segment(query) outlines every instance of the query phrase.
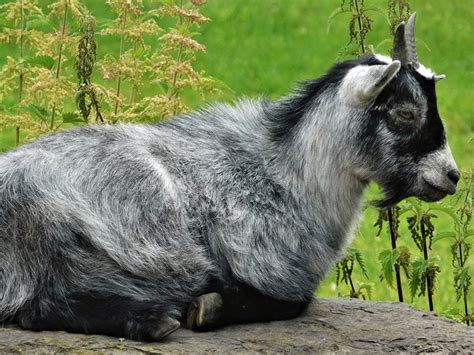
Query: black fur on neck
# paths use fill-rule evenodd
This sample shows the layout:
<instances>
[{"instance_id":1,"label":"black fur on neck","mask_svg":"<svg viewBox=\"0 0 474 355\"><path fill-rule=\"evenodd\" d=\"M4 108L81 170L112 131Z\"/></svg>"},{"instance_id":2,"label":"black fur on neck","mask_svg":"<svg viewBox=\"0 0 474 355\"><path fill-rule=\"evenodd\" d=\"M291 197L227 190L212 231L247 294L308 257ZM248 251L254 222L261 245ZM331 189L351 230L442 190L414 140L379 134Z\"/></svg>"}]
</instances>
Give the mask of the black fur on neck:
<instances>
[{"instance_id":1,"label":"black fur on neck","mask_svg":"<svg viewBox=\"0 0 474 355\"><path fill-rule=\"evenodd\" d=\"M265 108L265 113L270 123L271 140L278 142L284 141L287 137L291 137L291 133L301 120L301 119L314 105L326 90L339 86L349 70L359 65L378 65L385 64L373 56L365 56L358 59L341 62L336 64L325 74L317 79L304 81L301 81L293 93L273 103L268 104Z\"/></svg>"}]
</instances>

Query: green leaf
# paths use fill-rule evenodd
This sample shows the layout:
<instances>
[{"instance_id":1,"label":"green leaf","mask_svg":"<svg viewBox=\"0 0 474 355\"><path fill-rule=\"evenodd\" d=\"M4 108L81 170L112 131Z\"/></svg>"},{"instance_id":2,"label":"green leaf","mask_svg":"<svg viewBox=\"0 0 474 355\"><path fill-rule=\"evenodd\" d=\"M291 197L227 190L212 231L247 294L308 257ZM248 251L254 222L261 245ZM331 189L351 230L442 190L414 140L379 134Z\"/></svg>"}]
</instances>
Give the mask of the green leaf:
<instances>
[{"instance_id":1,"label":"green leaf","mask_svg":"<svg viewBox=\"0 0 474 355\"><path fill-rule=\"evenodd\" d=\"M48 110L45 108L41 106L34 104L30 104L26 107L29 113L31 113L33 118L35 118L39 119L44 122L48 122L50 114Z\"/></svg>"},{"instance_id":2,"label":"green leaf","mask_svg":"<svg viewBox=\"0 0 474 355\"><path fill-rule=\"evenodd\" d=\"M144 21L147 20L151 19L155 20L159 20L162 16L155 10L149 10L144 14L142 18Z\"/></svg>"},{"instance_id":3,"label":"green leaf","mask_svg":"<svg viewBox=\"0 0 474 355\"><path fill-rule=\"evenodd\" d=\"M452 231L443 231L441 232L434 232L436 233L432 241L432 243L436 243L438 241L443 239L450 238L455 239L456 237L456 233Z\"/></svg>"},{"instance_id":4,"label":"green leaf","mask_svg":"<svg viewBox=\"0 0 474 355\"><path fill-rule=\"evenodd\" d=\"M460 312L459 308L458 308L454 306L450 306L450 307L440 312L440 316L441 314L442 316L456 321L462 323L459 318Z\"/></svg>"},{"instance_id":5,"label":"green leaf","mask_svg":"<svg viewBox=\"0 0 474 355\"><path fill-rule=\"evenodd\" d=\"M83 123L85 122L83 118L76 113L74 112L66 112L68 113L64 113L62 116L63 123Z\"/></svg>"},{"instance_id":6,"label":"green leaf","mask_svg":"<svg viewBox=\"0 0 474 355\"><path fill-rule=\"evenodd\" d=\"M409 282L409 287L412 300L416 295L417 292L421 285L422 279L423 281L423 276L426 272L428 265L427 261L426 261L422 259L416 259L412 264L412 271L411 276Z\"/></svg>"},{"instance_id":7,"label":"green leaf","mask_svg":"<svg viewBox=\"0 0 474 355\"><path fill-rule=\"evenodd\" d=\"M430 210L434 210L443 212L451 217L456 225L460 224L459 223L459 219L455 212L455 211L448 207L443 206L438 204L431 204L429 208Z\"/></svg>"},{"instance_id":8,"label":"green leaf","mask_svg":"<svg viewBox=\"0 0 474 355\"><path fill-rule=\"evenodd\" d=\"M360 251L358 249L354 248L349 248L348 251L354 258L356 260L360 267L364 275L367 279L369 279L367 271L365 264L365 262Z\"/></svg>"},{"instance_id":9,"label":"green leaf","mask_svg":"<svg viewBox=\"0 0 474 355\"><path fill-rule=\"evenodd\" d=\"M441 259L439 255L430 255L428 259L429 265L438 265L441 261Z\"/></svg>"},{"instance_id":10,"label":"green leaf","mask_svg":"<svg viewBox=\"0 0 474 355\"><path fill-rule=\"evenodd\" d=\"M359 291L364 290L366 291L369 301L370 300L372 299L372 295L373 283L359 283L358 286Z\"/></svg>"},{"instance_id":11,"label":"green leaf","mask_svg":"<svg viewBox=\"0 0 474 355\"><path fill-rule=\"evenodd\" d=\"M385 279L388 285L393 288L394 270L395 265L399 257L399 251L395 249L396 250L386 250L380 253L379 260L382 266L382 275Z\"/></svg>"},{"instance_id":12,"label":"green leaf","mask_svg":"<svg viewBox=\"0 0 474 355\"><path fill-rule=\"evenodd\" d=\"M459 275L459 286L463 289L469 288L470 284L469 266L464 266L461 271Z\"/></svg>"},{"instance_id":13,"label":"green leaf","mask_svg":"<svg viewBox=\"0 0 474 355\"><path fill-rule=\"evenodd\" d=\"M405 204L404 205L400 207L399 216L399 217L405 213L410 212L415 213L415 210L411 205Z\"/></svg>"},{"instance_id":14,"label":"green leaf","mask_svg":"<svg viewBox=\"0 0 474 355\"><path fill-rule=\"evenodd\" d=\"M441 314L444 316L449 316L447 315L453 316L457 316L460 312L459 313L459 308L455 306L450 306L450 307L442 311Z\"/></svg>"},{"instance_id":15,"label":"green leaf","mask_svg":"<svg viewBox=\"0 0 474 355\"><path fill-rule=\"evenodd\" d=\"M466 233L464 237L464 239L466 239L470 237L474 236L474 229L468 229L466 232Z\"/></svg>"},{"instance_id":16,"label":"green leaf","mask_svg":"<svg viewBox=\"0 0 474 355\"><path fill-rule=\"evenodd\" d=\"M136 48L134 53L134 57L136 58L140 58L145 51L145 49L141 46L140 46Z\"/></svg>"},{"instance_id":17,"label":"green leaf","mask_svg":"<svg viewBox=\"0 0 474 355\"><path fill-rule=\"evenodd\" d=\"M390 20L386 13L386 11L380 7L376 6L367 6L369 7L364 7L364 11L369 11L376 12L380 14L386 19L388 25L389 24L390 26Z\"/></svg>"},{"instance_id":18,"label":"green leaf","mask_svg":"<svg viewBox=\"0 0 474 355\"><path fill-rule=\"evenodd\" d=\"M415 198L413 197L409 197L411 198L406 199L406 201L409 205L414 213L415 218L416 216L416 221L415 226L419 224L422 218L423 214L423 210L421 206L421 202Z\"/></svg>"}]
</instances>

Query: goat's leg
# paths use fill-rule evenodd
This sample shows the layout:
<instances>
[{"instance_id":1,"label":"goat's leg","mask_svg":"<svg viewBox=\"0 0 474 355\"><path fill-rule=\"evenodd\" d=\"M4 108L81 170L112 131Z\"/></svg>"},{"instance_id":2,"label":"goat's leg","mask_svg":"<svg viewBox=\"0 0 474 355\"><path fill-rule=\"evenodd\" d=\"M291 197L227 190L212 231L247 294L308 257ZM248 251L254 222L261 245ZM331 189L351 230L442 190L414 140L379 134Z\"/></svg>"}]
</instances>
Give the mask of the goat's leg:
<instances>
[{"instance_id":1,"label":"goat's leg","mask_svg":"<svg viewBox=\"0 0 474 355\"><path fill-rule=\"evenodd\" d=\"M100 334L130 338L135 340L158 341L163 339L177 329L180 325L178 312L170 306L159 305L152 301L137 300L127 297L112 295L73 294L68 297L67 301L60 301L53 299L47 299L35 300L19 311L15 317L14 322L18 324L24 329L36 331L51 330L62 330L75 333L81 333Z\"/></svg>"},{"instance_id":2,"label":"goat's leg","mask_svg":"<svg viewBox=\"0 0 474 355\"><path fill-rule=\"evenodd\" d=\"M227 286L222 288L219 293L207 293L196 298L191 304L188 310L187 319L187 327L194 330L200 331L204 331L231 324L261 322L292 319L300 315L307 307L311 299L296 302L279 300L265 295L254 288L244 285L239 286Z\"/></svg>"}]
</instances>

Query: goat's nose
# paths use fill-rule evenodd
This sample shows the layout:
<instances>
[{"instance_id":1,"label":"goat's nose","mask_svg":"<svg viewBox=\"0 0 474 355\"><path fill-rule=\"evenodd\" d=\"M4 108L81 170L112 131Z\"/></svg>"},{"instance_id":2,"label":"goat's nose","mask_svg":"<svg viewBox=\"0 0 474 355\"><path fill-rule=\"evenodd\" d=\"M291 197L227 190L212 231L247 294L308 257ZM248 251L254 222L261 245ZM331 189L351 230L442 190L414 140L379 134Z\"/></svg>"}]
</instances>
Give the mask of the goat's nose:
<instances>
[{"instance_id":1,"label":"goat's nose","mask_svg":"<svg viewBox=\"0 0 474 355\"><path fill-rule=\"evenodd\" d=\"M453 169L449 171L448 174L447 173L449 179L456 185L458 182L460 178L460 173L457 169Z\"/></svg>"}]
</instances>

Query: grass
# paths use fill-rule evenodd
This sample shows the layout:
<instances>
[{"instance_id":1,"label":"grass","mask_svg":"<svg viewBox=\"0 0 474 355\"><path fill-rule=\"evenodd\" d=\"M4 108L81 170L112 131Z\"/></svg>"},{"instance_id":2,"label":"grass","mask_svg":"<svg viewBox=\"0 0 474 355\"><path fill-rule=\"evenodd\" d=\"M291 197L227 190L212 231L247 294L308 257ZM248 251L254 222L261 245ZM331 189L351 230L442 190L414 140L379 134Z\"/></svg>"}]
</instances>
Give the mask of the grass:
<instances>
[{"instance_id":1,"label":"grass","mask_svg":"<svg viewBox=\"0 0 474 355\"><path fill-rule=\"evenodd\" d=\"M207 54L198 56L197 66L225 84L230 89L212 100L230 100L242 96L258 97L263 95L276 98L289 92L297 81L316 77L324 73L334 62L340 49L348 40L348 18L343 15L335 18L328 32L327 20L332 11L338 6L339 1L329 0L260 0L210 0L202 12L213 20L202 28L202 36L198 39L207 46ZM474 142L468 142L474 135L474 33L473 28L474 8L470 1L453 1L435 0L431 1L411 0L411 8L418 13L417 33L419 57L422 63L440 73L446 74L447 78L438 84L439 110L446 123L450 145L460 168L465 170L473 168ZM389 238L375 238L375 230L372 226L376 219L376 212L368 208L364 213L361 225L353 244L362 251L373 286L373 300L396 300L396 292L378 280L379 271L378 254L389 247ZM452 285L451 256L447 243L436 245L434 253L440 256L442 270L434 300L436 310L443 312L456 305ZM373 31L368 36L368 42L376 45L389 37L387 21L381 14L373 13ZM335 296L338 292L347 293L344 285L337 290L333 289L335 277L332 273L317 291L319 296ZM84 2L98 19L111 16L104 2L88 0ZM119 42L99 37L99 57L109 51L115 51ZM14 131L7 130L0 133L0 149L6 150L14 144ZM0 46L0 64L4 62L6 54L15 50L13 46ZM438 218L437 227L441 230L452 229L447 218ZM402 242L415 249L405 228ZM203 102L191 94L189 98L191 106L198 106ZM416 307L427 309L426 299L415 299ZM376 0L365 0L369 3L385 8L386 1ZM386 54L390 48L388 44L380 46L378 52ZM356 271L354 279L366 282L362 274ZM369 196L373 196L375 188L369 190Z\"/></svg>"}]
</instances>

